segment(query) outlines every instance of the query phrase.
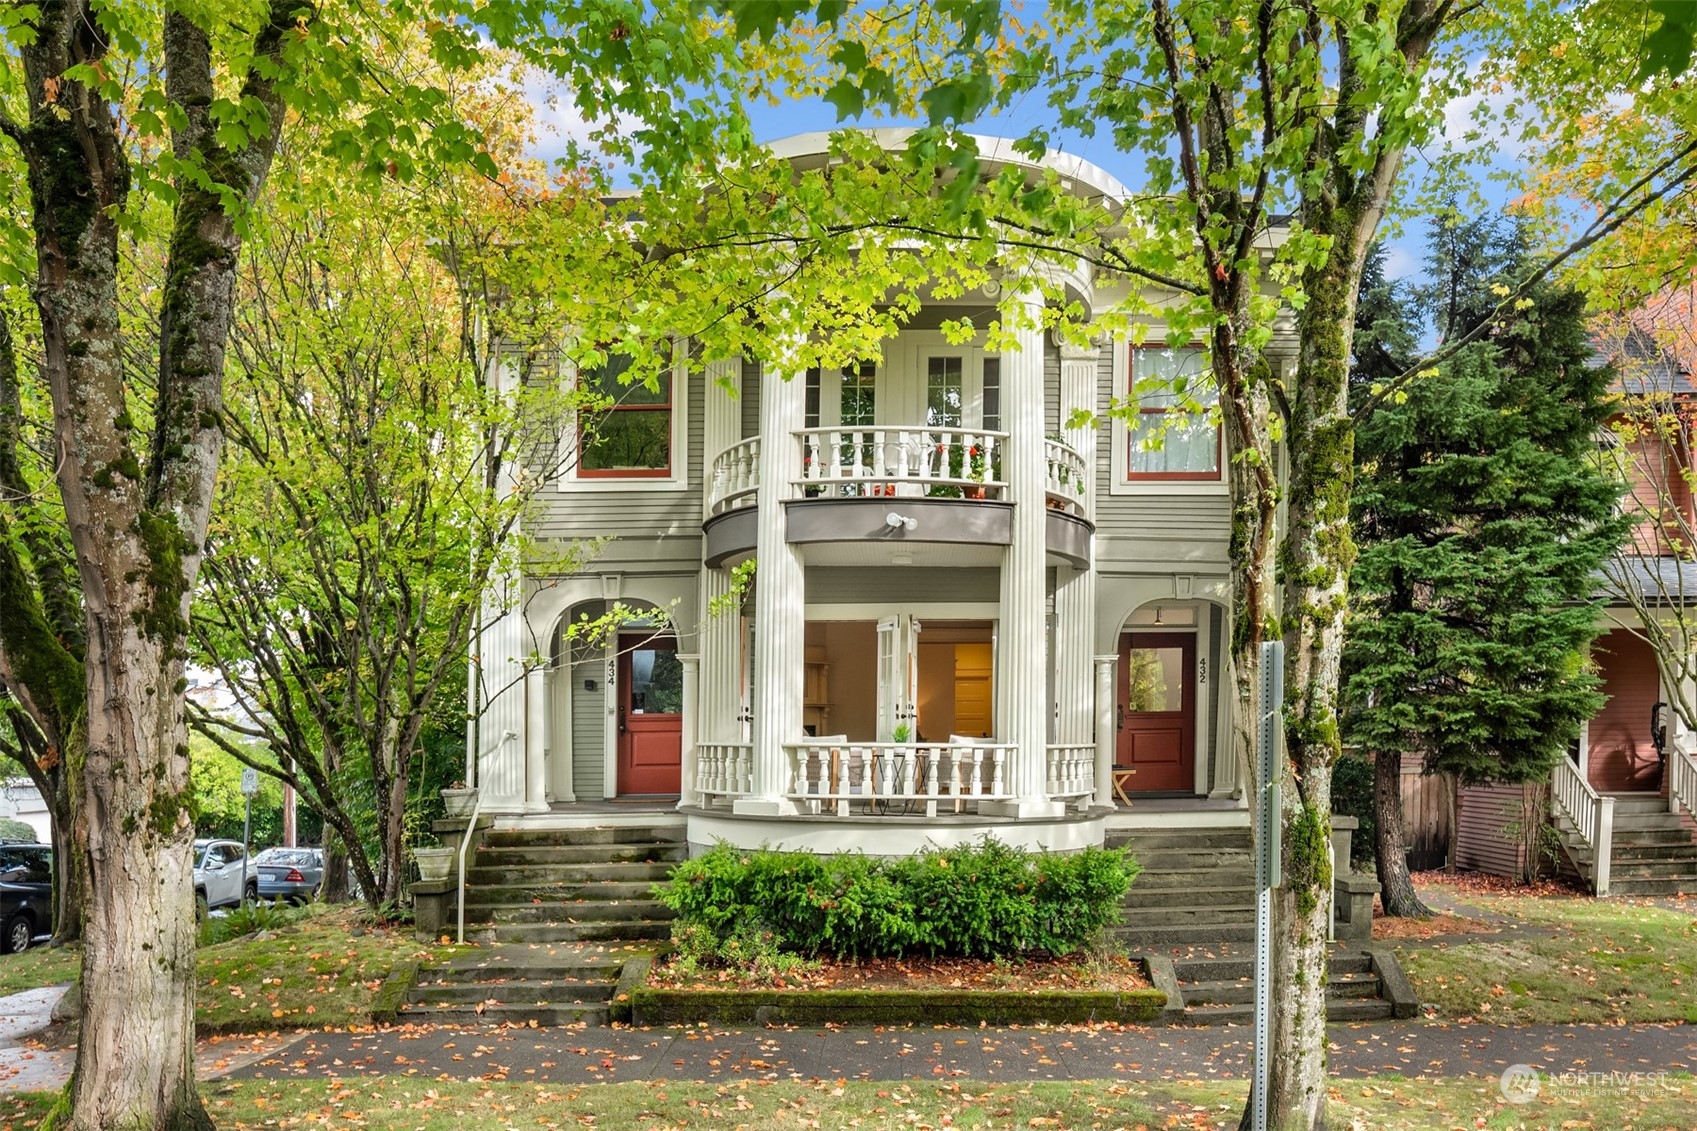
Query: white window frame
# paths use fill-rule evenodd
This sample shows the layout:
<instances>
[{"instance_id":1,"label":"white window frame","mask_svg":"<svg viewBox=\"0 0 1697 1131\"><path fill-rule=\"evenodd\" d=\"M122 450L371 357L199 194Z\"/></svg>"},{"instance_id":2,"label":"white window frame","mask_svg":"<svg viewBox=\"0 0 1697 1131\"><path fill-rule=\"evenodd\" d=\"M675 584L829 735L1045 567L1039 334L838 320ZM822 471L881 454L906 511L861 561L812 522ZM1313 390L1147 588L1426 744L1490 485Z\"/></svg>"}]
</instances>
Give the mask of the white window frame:
<instances>
[{"instance_id":1,"label":"white window frame","mask_svg":"<svg viewBox=\"0 0 1697 1131\"><path fill-rule=\"evenodd\" d=\"M1154 479L1128 480L1130 431L1124 415L1117 413L1110 415L1109 441L1110 461L1110 496L1229 496L1229 471L1222 430L1220 451L1221 473L1217 481L1178 481ZM1131 396L1130 369L1132 344L1126 338L1116 338L1112 346L1112 398L1123 403Z\"/></svg>"},{"instance_id":2,"label":"white window frame","mask_svg":"<svg viewBox=\"0 0 1697 1131\"><path fill-rule=\"evenodd\" d=\"M940 331L911 331L900 337L899 369L880 373L879 423L891 426L922 427L928 405L928 384L927 359L935 355L962 358L962 429L973 431L983 430L983 363L988 358L1002 359L1000 351L985 350L978 342L961 345L950 344ZM907 394L902 399L900 416L906 419L899 421L890 418L897 390L894 385ZM1002 390L1003 431L1009 410L1004 371Z\"/></svg>"},{"instance_id":3,"label":"white window frame","mask_svg":"<svg viewBox=\"0 0 1697 1131\"><path fill-rule=\"evenodd\" d=\"M580 432L578 413L570 413L561 441L563 469L555 480L556 488L565 493L601 492L676 492L690 489L692 469L689 465L688 405L695 379L688 369L683 341L673 339L671 429L670 476L580 476L578 472L577 445ZM579 368L567 361L563 378L569 388L575 388L579 377Z\"/></svg>"}]
</instances>

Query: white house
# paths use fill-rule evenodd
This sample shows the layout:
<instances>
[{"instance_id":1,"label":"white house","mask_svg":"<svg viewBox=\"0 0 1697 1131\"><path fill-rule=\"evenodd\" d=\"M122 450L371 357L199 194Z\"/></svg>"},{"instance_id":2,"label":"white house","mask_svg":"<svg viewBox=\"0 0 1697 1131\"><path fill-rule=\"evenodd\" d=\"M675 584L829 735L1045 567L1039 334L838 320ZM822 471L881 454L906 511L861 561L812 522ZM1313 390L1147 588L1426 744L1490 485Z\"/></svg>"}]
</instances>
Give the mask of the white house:
<instances>
[{"instance_id":1,"label":"white house","mask_svg":"<svg viewBox=\"0 0 1697 1131\"><path fill-rule=\"evenodd\" d=\"M981 325L1010 305L1043 301L1020 288L992 286L956 301L930 303L876 355L839 371L778 373L755 359L711 362L705 375L676 369L657 394L625 398L570 470L546 490L531 535L565 540L614 536L587 570L568 577L524 576L512 608L487 626L476 648L489 692L469 741L468 774L502 824L554 824L634 813L686 823L689 840L905 852L922 843L975 838L991 828L1006 841L1055 848L1101 843L1106 829L1134 822L1246 824L1230 737L1228 505L1220 430L1202 414L1166 428L1163 445L1144 442L1169 405L1153 396L1128 420L1105 411L1140 375L1205 369L1198 349L1106 339L1087 349L1062 348L1036 330L1004 352L946 342L938 326L968 313ZM671 628L630 630L590 656L562 646L562 626L616 602L671 610ZM1069 298L1094 311L1118 305L1128 284L1075 263L1053 264ZM1098 167L1058 155L1049 160L1077 194L1125 198L1127 191ZM758 579L744 609L710 615L732 585L732 568L754 557ZM803 135L775 147L798 164L825 160L826 135ZM981 140L989 173L1018 158L1005 141ZM1069 427L1077 409L1095 413L1093 426Z\"/></svg>"},{"instance_id":2,"label":"white house","mask_svg":"<svg viewBox=\"0 0 1697 1131\"><path fill-rule=\"evenodd\" d=\"M51 818L45 801L37 787L26 778L0 780L0 817L20 821L30 826L34 831L36 841L43 843L51 843Z\"/></svg>"}]
</instances>

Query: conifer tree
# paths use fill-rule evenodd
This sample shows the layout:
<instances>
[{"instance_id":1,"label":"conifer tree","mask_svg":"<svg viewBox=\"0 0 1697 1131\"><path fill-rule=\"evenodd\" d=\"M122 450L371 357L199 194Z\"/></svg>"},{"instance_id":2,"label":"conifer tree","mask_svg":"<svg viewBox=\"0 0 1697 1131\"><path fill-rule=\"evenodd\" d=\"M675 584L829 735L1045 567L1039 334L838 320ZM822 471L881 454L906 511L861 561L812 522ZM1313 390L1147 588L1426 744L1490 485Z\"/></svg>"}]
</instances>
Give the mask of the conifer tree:
<instances>
[{"instance_id":1,"label":"conifer tree","mask_svg":"<svg viewBox=\"0 0 1697 1131\"><path fill-rule=\"evenodd\" d=\"M1436 377L1409 384L1406 399L1385 401L1358 428L1353 521L1360 552L1351 576L1351 615L1344 655L1349 737L1374 753L1378 870L1386 912L1399 915L1428 914L1407 876L1400 797L1402 756L1421 754L1426 772L1454 774L1461 783L1543 781L1603 699L1586 657L1597 630L1596 577L1626 535L1628 522L1615 511L1620 487L1596 459L1596 435L1608 413L1609 370L1591 366L1582 295L1547 286L1499 324L1491 337L1456 354ZM1485 219L1435 232L1433 276L1441 281L1434 309L1442 333L1469 295L1488 295L1494 267L1512 266L1524 241L1518 231ZM1373 320L1356 355L1367 365L1398 352L1413 336L1384 336L1414 322L1391 303L1362 304Z\"/></svg>"}]
</instances>

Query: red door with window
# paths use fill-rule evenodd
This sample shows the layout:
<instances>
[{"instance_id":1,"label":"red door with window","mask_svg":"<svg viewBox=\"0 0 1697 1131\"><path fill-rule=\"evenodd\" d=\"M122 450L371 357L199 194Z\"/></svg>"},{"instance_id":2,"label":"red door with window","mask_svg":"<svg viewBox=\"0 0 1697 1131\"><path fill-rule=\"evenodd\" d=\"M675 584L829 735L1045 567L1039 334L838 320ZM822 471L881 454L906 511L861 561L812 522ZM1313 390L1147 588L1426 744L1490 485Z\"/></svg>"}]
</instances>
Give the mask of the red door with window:
<instances>
[{"instance_id":1,"label":"red door with window","mask_svg":"<svg viewBox=\"0 0 1697 1131\"><path fill-rule=\"evenodd\" d=\"M1129 787L1138 792L1195 790L1195 634L1140 632L1121 635L1116 765L1137 769Z\"/></svg>"},{"instance_id":2,"label":"red door with window","mask_svg":"<svg viewBox=\"0 0 1697 1131\"><path fill-rule=\"evenodd\" d=\"M620 637L618 669L618 794L675 795L681 791L682 668L678 658L675 638L627 634Z\"/></svg>"}]
</instances>

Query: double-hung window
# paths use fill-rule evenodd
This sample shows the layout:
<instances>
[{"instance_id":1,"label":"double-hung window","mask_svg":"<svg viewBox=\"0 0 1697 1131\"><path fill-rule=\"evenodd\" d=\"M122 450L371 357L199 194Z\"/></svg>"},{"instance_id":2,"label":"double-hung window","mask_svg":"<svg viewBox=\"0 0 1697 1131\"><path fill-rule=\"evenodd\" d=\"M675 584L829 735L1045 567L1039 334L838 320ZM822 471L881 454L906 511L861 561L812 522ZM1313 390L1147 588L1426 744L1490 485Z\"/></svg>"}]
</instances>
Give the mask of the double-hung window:
<instances>
[{"instance_id":1,"label":"double-hung window","mask_svg":"<svg viewBox=\"0 0 1697 1131\"><path fill-rule=\"evenodd\" d=\"M1201 350L1194 347L1140 347L1132 350L1131 392L1139 407L1127 426L1126 478L1130 481L1216 481L1220 480L1221 440L1217 417L1218 392Z\"/></svg>"},{"instance_id":2,"label":"double-hung window","mask_svg":"<svg viewBox=\"0 0 1697 1131\"><path fill-rule=\"evenodd\" d=\"M604 364L579 371L582 387L611 403L579 413L579 453L577 473L580 478L664 478L672 476L673 383L671 369L662 369L652 385L639 381L623 382L633 360L627 355L610 354Z\"/></svg>"}]
</instances>

